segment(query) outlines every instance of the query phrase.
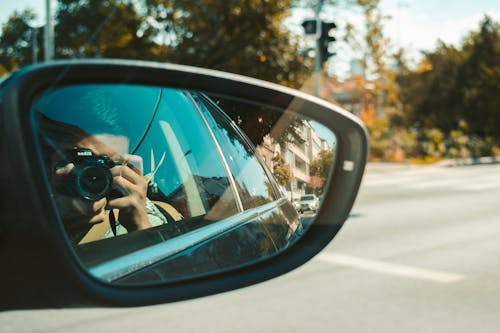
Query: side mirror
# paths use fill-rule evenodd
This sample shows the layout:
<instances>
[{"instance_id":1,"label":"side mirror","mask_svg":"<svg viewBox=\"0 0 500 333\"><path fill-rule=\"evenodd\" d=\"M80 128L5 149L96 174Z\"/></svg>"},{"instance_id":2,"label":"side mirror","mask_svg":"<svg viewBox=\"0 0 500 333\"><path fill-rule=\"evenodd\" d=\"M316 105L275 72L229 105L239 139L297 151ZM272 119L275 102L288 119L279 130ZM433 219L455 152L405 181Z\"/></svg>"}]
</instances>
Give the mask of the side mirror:
<instances>
[{"instance_id":1,"label":"side mirror","mask_svg":"<svg viewBox=\"0 0 500 333\"><path fill-rule=\"evenodd\" d=\"M56 305L143 305L192 298L238 288L278 276L305 263L329 243L345 221L356 197L366 161L367 147L366 130L357 118L335 106L297 91L246 77L204 69L144 62L87 60L55 63L23 69L4 81L0 87L1 153L8 157L0 173L3 193L10 192L3 204L1 219L3 243L0 256L14 266L2 286L5 306L11 308ZM34 271L38 272L35 283L29 276ZM19 297L21 285L27 296ZM30 209L18 210L20 203Z\"/></svg>"}]
</instances>

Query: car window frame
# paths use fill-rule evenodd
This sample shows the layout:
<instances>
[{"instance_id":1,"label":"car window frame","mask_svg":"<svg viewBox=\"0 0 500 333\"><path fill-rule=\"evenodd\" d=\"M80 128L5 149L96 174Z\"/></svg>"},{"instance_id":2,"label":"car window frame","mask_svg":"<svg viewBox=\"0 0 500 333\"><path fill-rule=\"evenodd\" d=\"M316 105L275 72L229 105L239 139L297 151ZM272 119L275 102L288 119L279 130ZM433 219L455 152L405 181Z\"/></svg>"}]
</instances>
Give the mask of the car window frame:
<instances>
[{"instance_id":1,"label":"car window frame","mask_svg":"<svg viewBox=\"0 0 500 333\"><path fill-rule=\"evenodd\" d=\"M277 195L276 185L277 181L262 161L255 148L246 135L230 118L226 113L222 110L204 93L181 90L189 99L200 118L215 147L219 158L229 179L231 189L235 198L239 210L237 214L221 219L210 224L195 228L173 238L162 240L161 236L149 236L159 241L128 253L93 264L83 263L94 276L108 282L117 280L166 260L189 248L193 248L199 244L206 242L218 235L222 234L252 221L267 212L273 211L286 204L286 199L281 195ZM224 127L229 125L237 133L239 142L253 154L259 167L264 171L264 175L271 185L274 197L268 203L245 209L242 204L234 175L230 168L222 147L193 94L202 99L206 103L210 103L226 123L221 124L214 118L215 122ZM166 229L170 227L162 225L145 230L144 236L129 234L121 235L119 241L126 244L128 238L135 241L142 238L144 244L148 244L147 235L157 232L160 234L162 229ZM104 239L94 242L80 245L74 250L81 255L85 253L81 249L90 249L94 247L99 247L99 241L109 241ZM186 240L184 245L175 250L174 245ZM91 262L96 260L91 258Z\"/></svg>"},{"instance_id":2,"label":"car window frame","mask_svg":"<svg viewBox=\"0 0 500 333\"><path fill-rule=\"evenodd\" d=\"M195 95L203 102L207 104L212 108L207 108L207 111L212 114L213 112L217 112L222 119L226 123L221 125L230 126L232 130L234 130L238 136L240 140L239 141L244 147L248 151L249 151L263 170L270 183L273 193L273 199L271 202L278 200L283 197L284 197L279 189L278 183L273 173L269 169L258 152L255 146L248 137L238 125L230 118L228 114L217 105L205 92L199 92ZM218 121L213 117L215 122Z\"/></svg>"}]
</instances>

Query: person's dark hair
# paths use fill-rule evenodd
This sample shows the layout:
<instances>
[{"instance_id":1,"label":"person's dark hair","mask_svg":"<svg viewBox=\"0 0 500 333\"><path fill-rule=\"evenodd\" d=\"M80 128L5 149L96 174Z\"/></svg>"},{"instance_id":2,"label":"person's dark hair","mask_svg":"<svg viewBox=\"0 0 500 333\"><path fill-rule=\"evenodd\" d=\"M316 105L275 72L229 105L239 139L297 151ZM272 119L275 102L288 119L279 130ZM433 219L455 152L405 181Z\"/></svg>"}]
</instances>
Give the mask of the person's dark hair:
<instances>
[{"instance_id":1,"label":"person's dark hair","mask_svg":"<svg viewBox=\"0 0 500 333\"><path fill-rule=\"evenodd\" d=\"M61 148L62 143L77 142L90 135L79 127L74 125L57 121L48 117L40 112L35 112L34 116L43 157L45 165L48 167L54 159L59 159L64 160L67 156L67 152Z\"/></svg>"}]
</instances>

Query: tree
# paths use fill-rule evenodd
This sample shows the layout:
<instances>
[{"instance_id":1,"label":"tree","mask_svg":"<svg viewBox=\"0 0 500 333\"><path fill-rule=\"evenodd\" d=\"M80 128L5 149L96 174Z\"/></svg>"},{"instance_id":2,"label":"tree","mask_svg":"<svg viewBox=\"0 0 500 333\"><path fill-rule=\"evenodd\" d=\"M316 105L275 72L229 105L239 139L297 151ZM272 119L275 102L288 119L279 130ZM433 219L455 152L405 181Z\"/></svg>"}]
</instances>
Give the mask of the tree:
<instances>
[{"instance_id":1,"label":"tree","mask_svg":"<svg viewBox=\"0 0 500 333\"><path fill-rule=\"evenodd\" d=\"M280 185L284 186L288 184L292 181L292 177L289 166L285 161L284 157L279 154L272 158L272 160L274 163L273 169L273 173L276 179Z\"/></svg>"},{"instance_id":2,"label":"tree","mask_svg":"<svg viewBox=\"0 0 500 333\"><path fill-rule=\"evenodd\" d=\"M212 68L245 75L293 87L300 87L312 68L310 59L300 55L298 44L293 41L290 34L283 26L283 21L289 14L291 0L231 0L226 2L203 0L195 4L191 1L177 0L177 12L162 15L172 19L172 29L177 35L174 47L168 57L169 61L191 65ZM303 143L299 130L303 120L289 113L283 113L262 105L257 105L218 96L216 98L218 104L243 130L255 145L259 145L266 135L270 135L274 141L283 145L288 142ZM150 3L163 4L169 0L151 0ZM162 12L161 8L155 12ZM279 123L279 130L275 129Z\"/></svg>"},{"instance_id":3,"label":"tree","mask_svg":"<svg viewBox=\"0 0 500 333\"><path fill-rule=\"evenodd\" d=\"M404 126L400 96L400 89L397 75L408 72L408 67L406 63L404 50L400 49L391 54L391 41L384 33L384 23L388 18L380 8L380 0L356 0L357 5L361 7L365 21L364 31L360 32L351 24L347 24L346 41L351 45L353 49L361 54L361 63L364 73L357 78L361 103L360 117L369 130L372 144L370 144L370 156L376 158L387 158L399 160L404 158L406 149L412 142L411 137ZM389 62L395 62L398 67L389 66ZM393 146L387 146L387 142L393 144ZM364 39L360 40L359 35L362 35ZM386 128L380 124L387 124ZM368 82L370 88L366 88Z\"/></svg>"},{"instance_id":4,"label":"tree","mask_svg":"<svg viewBox=\"0 0 500 333\"><path fill-rule=\"evenodd\" d=\"M86 56L115 57L153 59L226 71L245 75L298 88L310 72L309 61L298 53L298 45L283 26L283 21L289 14L290 0L233 0L226 2L203 0L196 2L185 0L146 0L143 6L137 6L137 10L129 3L125 5L116 0L105 1L86 0L94 12L97 7L97 15L69 0L59 0L62 4L58 21L67 41L60 41L64 45L72 43L68 49L73 51L80 45L86 45L84 51ZM269 135L277 142L301 142L301 137L297 132L303 121L289 114L284 115L266 107L237 102L229 97L228 99L217 98L220 107L231 116L255 144L259 144L264 136ZM272 131L278 121L283 125L285 117L287 125L280 131ZM168 45L150 45L151 40L168 42ZM80 22L75 26L74 21L77 16ZM85 41L87 35L96 36Z\"/></svg>"},{"instance_id":5,"label":"tree","mask_svg":"<svg viewBox=\"0 0 500 333\"><path fill-rule=\"evenodd\" d=\"M300 144L304 142L301 132L304 119L291 112L285 112L264 104L258 104L233 98L229 96L224 97L217 95L209 95L224 112L242 129L256 147L263 142L264 137L269 136L274 142L284 146L288 143L293 143Z\"/></svg>"},{"instance_id":6,"label":"tree","mask_svg":"<svg viewBox=\"0 0 500 333\"><path fill-rule=\"evenodd\" d=\"M500 113L498 107L500 100L498 89L500 85L500 37L499 24L486 17L481 24L480 31L472 34L465 40L461 47L456 48L440 42L435 51L426 53L418 69L406 75L402 75L399 79L402 89L401 97L405 105L405 111L407 124L422 127L430 127L435 126L448 133L457 128L461 122L466 121L468 132L480 136L493 136L500 140Z\"/></svg>"},{"instance_id":7,"label":"tree","mask_svg":"<svg viewBox=\"0 0 500 333\"><path fill-rule=\"evenodd\" d=\"M154 32L152 28L144 24L145 19L136 9L135 5L131 2L126 2L118 0L84 0L76 2L72 0L58 0L55 31L56 57L61 58L89 57L141 59L152 60L158 60L161 49L154 39Z\"/></svg>"},{"instance_id":8,"label":"tree","mask_svg":"<svg viewBox=\"0 0 500 333\"><path fill-rule=\"evenodd\" d=\"M37 18L35 14L32 10L25 10L22 12L15 11L9 18L2 30L2 34L0 37L0 68L3 67L3 71L9 72L17 68L25 66L34 62L33 55L33 39L35 35L40 49L41 51L43 43L42 37L44 33L38 29L38 33L34 33L34 28L32 28L33 21ZM43 53L39 52L38 55L38 60L43 59ZM2 74L0 69L0 76Z\"/></svg>"},{"instance_id":9,"label":"tree","mask_svg":"<svg viewBox=\"0 0 500 333\"><path fill-rule=\"evenodd\" d=\"M311 60L298 54L299 45L283 25L283 21L289 14L291 0L231 0L226 2L205 0L195 2L186 0L147 0L143 1L109 0L59 0L55 20L56 58L122 58L156 60L217 69L241 74L298 88L311 71ZM267 107L244 106L224 101L226 109L231 111L231 116L251 137L256 143L269 133L278 142L291 141L300 143L301 138L297 131L302 121L295 117L272 111ZM277 122L284 123L282 118L287 118L287 126L280 131L271 133ZM7 61L2 63L7 70L25 65L26 61L9 65ZM22 45L29 45L24 38L12 37ZM10 61L27 58L27 56L19 57L15 54L9 57ZM6 50L14 42L10 39L4 43ZM13 29L20 32L15 36L22 36L24 29ZM169 43L163 46L160 41Z\"/></svg>"},{"instance_id":10,"label":"tree","mask_svg":"<svg viewBox=\"0 0 500 333\"><path fill-rule=\"evenodd\" d=\"M449 46L441 42L438 46L437 50L426 54L419 67L414 71L400 77L399 82L402 88L401 94L408 125L415 124L421 127L431 127L436 126L448 132L455 128L458 119L452 115L459 115L461 107L460 89L457 89L457 82L460 65L463 61L463 54L453 46Z\"/></svg>"},{"instance_id":11,"label":"tree","mask_svg":"<svg viewBox=\"0 0 500 333\"><path fill-rule=\"evenodd\" d=\"M283 21L290 13L290 0L239 0L219 1L203 0L195 2L186 0L175 0L175 6L171 5L172 0L148 0L147 5L147 12L154 17L156 21L162 21L175 36L167 61L216 69L245 75L298 88L311 72L311 61L299 54L299 44L293 41L291 35L283 26Z\"/></svg>"},{"instance_id":12,"label":"tree","mask_svg":"<svg viewBox=\"0 0 500 333\"><path fill-rule=\"evenodd\" d=\"M479 32L473 33L465 42L463 48L466 58L461 67L459 78L463 84L462 92L463 96L463 117L466 121L469 127L469 132L483 137L490 136L500 140L500 29L500 23L493 21L491 17L485 16L481 23Z\"/></svg>"},{"instance_id":13,"label":"tree","mask_svg":"<svg viewBox=\"0 0 500 333\"><path fill-rule=\"evenodd\" d=\"M329 176L331 170L333 166L334 158L334 150L323 150L318 153L318 157L310 163L310 172L311 176L315 176L319 178L321 186L322 187L325 183Z\"/></svg>"},{"instance_id":14,"label":"tree","mask_svg":"<svg viewBox=\"0 0 500 333\"><path fill-rule=\"evenodd\" d=\"M459 47L450 46L440 41L436 50L426 53L417 69L400 75L401 97L404 107L404 123L420 132L420 140L428 143L432 136L427 134L439 131L443 133L443 153L451 157L464 157L490 154L500 143L500 114L498 106L500 102L499 90L500 84L500 25L487 16L481 22L479 31L470 34ZM426 144L421 144L421 154L425 155L429 154Z\"/></svg>"}]
</instances>

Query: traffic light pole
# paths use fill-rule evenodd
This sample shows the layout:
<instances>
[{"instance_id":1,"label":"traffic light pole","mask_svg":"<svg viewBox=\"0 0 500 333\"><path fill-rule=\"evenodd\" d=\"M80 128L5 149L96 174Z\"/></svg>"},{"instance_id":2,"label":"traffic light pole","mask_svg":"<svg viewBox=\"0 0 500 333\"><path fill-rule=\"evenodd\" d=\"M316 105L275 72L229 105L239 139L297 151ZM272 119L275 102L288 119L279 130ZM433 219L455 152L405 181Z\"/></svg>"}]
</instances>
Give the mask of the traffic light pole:
<instances>
[{"instance_id":1,"label":"traffic light pole","mask_svg":"<svg viewBox=\"0 0 500 333\"><path fill-rule=\"evenodd\" d=\"M44 35L45 35L44 42L44 47L45 61L49 61L53 59L54 55L54 30L52 13L51 6L51 0L46 0L46 19Z\"/></svg>"},{"instance_id":2,"label":"traffic light pole","mask_svg":"<svg viewBox=\"0 0 500 333\"><path fill-rule=\"evenodd\" d=\"M321 33L321 23L319 15L323 5L324 0L318 0L315 9L316 31L316 39L315 43L316 47L315 57L314 74L314 95L319 97L319 91L321 71L322 64L321 61L321 47L320 43Z\"/></svg>"}]
</instances>

